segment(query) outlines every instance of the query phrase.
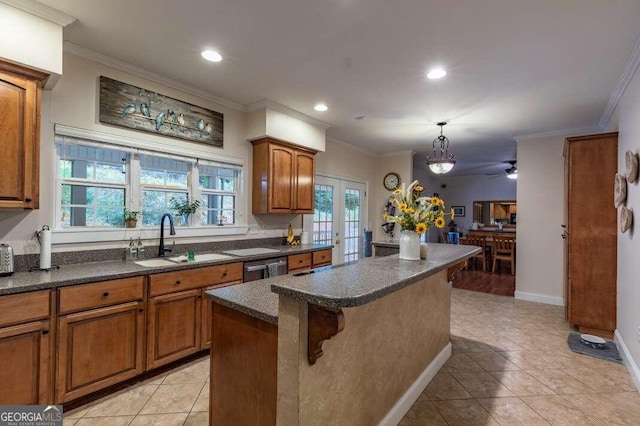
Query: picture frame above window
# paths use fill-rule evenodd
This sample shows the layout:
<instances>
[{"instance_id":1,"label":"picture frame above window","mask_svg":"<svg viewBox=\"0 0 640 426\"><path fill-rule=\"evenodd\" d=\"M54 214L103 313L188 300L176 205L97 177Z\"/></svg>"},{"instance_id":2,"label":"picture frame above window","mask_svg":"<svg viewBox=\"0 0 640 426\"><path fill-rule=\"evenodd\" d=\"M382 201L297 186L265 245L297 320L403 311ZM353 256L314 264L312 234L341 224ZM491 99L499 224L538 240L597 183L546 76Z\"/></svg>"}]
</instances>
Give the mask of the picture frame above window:
<instances>
[{"instance_id":1,"label":"picture frame above window","mask_svg":"<svg viewBox=\"0 0 640 426\"><path fill-rule=\"evenodd\" d=\"M455 217L465 217L465 206L452 206L452 209L454 213Z\"/></svg>"},{"instance_id":2,"label":"picture frame above window","mask_svg":"<svg viewBox=\"0 0 640 426\"><path fill-rule=\"evenodd\" d=\"M224 118L223 114L212 110L178 100L158 93L105 77L100 75L99 82L100 89L99 112L99 121L103 123L166 136L179 138L193 142L223 148L223 130Z\"/></svg>"}]
</instances>

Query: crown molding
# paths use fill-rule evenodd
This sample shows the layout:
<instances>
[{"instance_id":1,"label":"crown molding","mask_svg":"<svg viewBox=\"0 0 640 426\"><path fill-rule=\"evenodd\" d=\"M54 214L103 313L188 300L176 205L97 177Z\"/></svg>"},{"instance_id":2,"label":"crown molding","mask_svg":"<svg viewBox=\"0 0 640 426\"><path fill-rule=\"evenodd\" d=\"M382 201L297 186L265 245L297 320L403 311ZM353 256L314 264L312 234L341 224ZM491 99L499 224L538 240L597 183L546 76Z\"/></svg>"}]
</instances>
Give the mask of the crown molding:
<instances>
[{"instance_id":1,"label":"crown molding","mask_svg":"<svg viewBox=\"0 0 640 426\"><path fill-rule=\"evenodd\" d=\"M604 130L607 126L617 106L633 76L640 65L640 37L636 43L634 49L616 86L607 104L598 124L601 130Z\"/></svg>"},{"instance_id":2,"label":"crown molding","mask_svg":"<svg viewBox=\"0 0 640 426\"><path fill-rule=\"evenodd\" d=\"M282 113L316 126L320 127L325 130L331 126L331 125L295 110L278 103L265 98L249 104L245 107L245 111L250 112L259 110L264 108L268 108Z\"/></svg>"},{"instance_id":3,"label":"crown molding","mask_svg":"<svg viewBox=\"0 0 640 426\"><path fill-rule=\"evenodd\" d=\"M245 111L246 109L242 104L223 98L189 85L184 84L147 70L127 63L83 47L67 41L64 41L64 51L101 64L154 82L192 95L239 111Z\"/></svg>"},{"instance_id":4,"label":"crown molding","mask_svg":"<svg viewBox=\"0 0 640 426\"><path fill-rule=\"evenodd\" d=\"M400 151L389 153L379 154L379 157L395 157L403 155L410 155L412 156L418 152L416 151L410 150L406 150L404 151Z\"/></svg>"},{"instance_id":5,"label":"crown molding","mask_svg":"<svg viewBox=\"0 0 640 426\"><path fill-rule=\"evenodd\" d=\"M515 137L516 142L555 137L568 137L602 133L602 129L599 127L587 127L585 128L579 128L567 129L545 132L530 134L520 135Z\"/></svg>"},{"instance_id":6,"label":"crown molding","mask_svg":"<svg viewBox=\"0 0 640 426\"><path fill-rule=\"evenodd\" d=\"M371 157L378 158L380 157L380 155L371 151L365 149L360 147L340 140L333 137L327 136L326 141L331 143L342 146L348 149L353 150Z\"/></svg>"},{"instance_id":7,"label":"crown molding","mask_svg":"<svg viewBox=\"0 0 640 426\"><path fill-rule=\"evenodd\" d=\"M76 18L60 11L33 0L0 0L0 2L54 23L59 25L65 27L76 21Z\"/></svg>"}]
</instances>

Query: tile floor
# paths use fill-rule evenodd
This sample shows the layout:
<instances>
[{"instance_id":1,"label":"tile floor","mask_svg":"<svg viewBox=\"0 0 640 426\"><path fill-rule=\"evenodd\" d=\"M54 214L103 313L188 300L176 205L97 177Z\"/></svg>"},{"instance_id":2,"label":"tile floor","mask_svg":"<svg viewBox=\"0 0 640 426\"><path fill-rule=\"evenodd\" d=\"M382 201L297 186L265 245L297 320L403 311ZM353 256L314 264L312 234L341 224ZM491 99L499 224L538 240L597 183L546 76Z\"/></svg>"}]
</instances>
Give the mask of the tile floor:
<instances>
[{"instance_id":1,"label":"tile floor","mask_svg":"<svg viewBox=\"0 0 640 426\"><path fill-rule=\"evenodd\" d=\"M419 398L401 422L402 426L419 425L640 425L640 398L624 366L573 353L567 347L566 340L569 327L564 323L564 308L515 300L507 297L454 289L452 295L452 316L451 323L453 355ZM64 425L208 425L208 358L203 358L65 414Z\"/></svg>"}]
</instances>

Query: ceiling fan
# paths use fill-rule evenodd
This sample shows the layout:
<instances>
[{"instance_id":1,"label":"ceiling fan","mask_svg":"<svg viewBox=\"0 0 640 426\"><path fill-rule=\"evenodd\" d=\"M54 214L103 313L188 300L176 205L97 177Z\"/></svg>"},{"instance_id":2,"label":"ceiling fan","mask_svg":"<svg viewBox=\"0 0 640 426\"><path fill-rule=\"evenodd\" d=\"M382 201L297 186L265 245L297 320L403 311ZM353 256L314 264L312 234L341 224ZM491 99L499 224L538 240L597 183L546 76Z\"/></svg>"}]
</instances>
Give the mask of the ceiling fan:
<instances>
[{"instance_id":1,"label":"ceiling fan","mask_svg":"<svg viewBox=\"0 0 640 426\"><path fill-rule=\"evenodd\" d=\"M510 167L504 170L504 173L499 173L489 174L495 177L505 176L510 179L517 179L517 175L518 173L516 163L517 165L517 160L513 160L509 161L503 162L510 165Z\"/></svg>"}]
</instances>

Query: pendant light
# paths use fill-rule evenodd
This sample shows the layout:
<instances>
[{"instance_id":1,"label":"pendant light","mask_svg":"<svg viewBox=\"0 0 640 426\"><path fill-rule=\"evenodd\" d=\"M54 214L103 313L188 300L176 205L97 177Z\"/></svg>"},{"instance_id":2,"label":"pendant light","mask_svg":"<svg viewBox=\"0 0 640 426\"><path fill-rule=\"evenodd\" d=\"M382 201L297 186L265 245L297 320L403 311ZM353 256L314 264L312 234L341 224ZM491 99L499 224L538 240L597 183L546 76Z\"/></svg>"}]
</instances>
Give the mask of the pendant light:
<instances>
[{"instance_id":1,"label":"pendant light","mask_svg":"<svg viewBox=\"0 0 640 426\"><path fill-rule=\"evenodd\" d=\"M452 170L455 164L455 160L453 160L453 154L448 154L449 139L443 135L443 127L448 123L444 122L440 122L436 124L441 127L441 134L433 140L432 145L433 152L432 153L432 157L427 156L427 163L431 171L435 174L445 174ZM439 149L439 157L436 153L437 148Z\"/></svg>"}]
</instances>

